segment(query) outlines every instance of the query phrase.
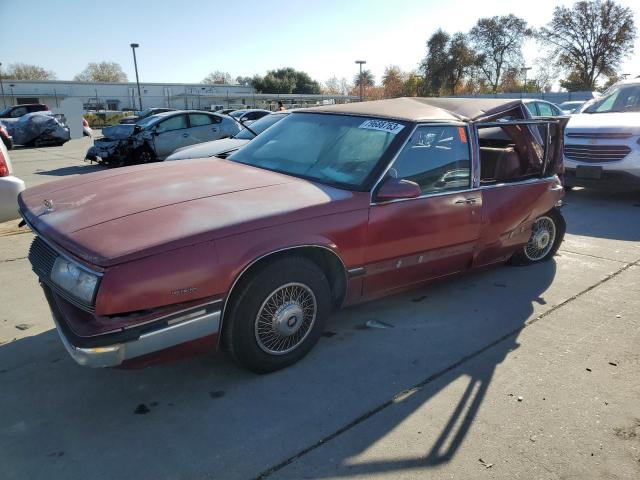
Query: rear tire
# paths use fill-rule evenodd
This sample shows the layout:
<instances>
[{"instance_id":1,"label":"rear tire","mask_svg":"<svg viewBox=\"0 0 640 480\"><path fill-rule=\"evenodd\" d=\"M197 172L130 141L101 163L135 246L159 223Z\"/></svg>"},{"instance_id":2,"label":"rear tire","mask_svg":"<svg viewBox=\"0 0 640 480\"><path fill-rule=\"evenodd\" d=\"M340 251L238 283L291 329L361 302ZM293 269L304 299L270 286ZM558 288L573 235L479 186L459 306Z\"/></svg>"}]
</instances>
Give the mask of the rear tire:
<instances>
[{"instance_id":1,"label":"rear tire","mask_svg":"<svg viewBox=\"0 0 640 480\"><path fill-rule=\"evenodd\" d=\"M331 292L325 275L315 263L303 257L290 257L273 261L252 274L238 285L238 294L234 296L229 306L223 332L223 345L236 363L257 373L267 373L287 367L304 357L316 343L323 331L325 322L331 311Z\"/></svg>"},{"instance_id":2,"label":"rear tire","mask_svg":"<svg viewBox=\"0 0 640 480\"><path fill-rule=\"evenodd\" d=\"M556 253L562 243L566 229L566 223L559 209L553 208L548 212L536 219L532 228L532 234L528 244L523 247L514 254L507 263L513 265L528 265L542 262L550 260Z\"/></svg>"}]
</instances>

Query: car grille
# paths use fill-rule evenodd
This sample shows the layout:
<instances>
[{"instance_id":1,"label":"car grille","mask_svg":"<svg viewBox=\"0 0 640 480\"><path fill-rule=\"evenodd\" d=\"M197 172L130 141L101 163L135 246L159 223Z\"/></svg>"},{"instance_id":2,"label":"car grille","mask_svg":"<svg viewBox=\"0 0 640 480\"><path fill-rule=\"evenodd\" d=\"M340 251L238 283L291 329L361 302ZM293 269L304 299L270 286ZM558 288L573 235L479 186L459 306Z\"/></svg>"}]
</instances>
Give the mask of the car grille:
<instances>
[{"instance_id":1,"label":"car grille","mask_svg":"<svg viewBox=\"0 0 640 480\"><path fill-rule=\"evenodd\" d=\"M31 263L33 270L39 277L49 279L55 261L58 255L51 247L38 236L36 236L30 247L28 258Z\"/></svg>"},{"instance_id":2,"label":"car grille","mask_svg":"<svg viewBox=\"0 0 640 480\"><path fill-rule=\"evenodd\" d=\"M620 161L631 152L631 148L625 145L579 145L565 144L564 149L564 155L569 159L581 162L592 163L602 163Z\"/></svg>"},{"instance_id":3,"label":"car grille","mask_svg":"<svg viewBox=\"0 0 640 480\"><path fill-rule=\"evenodd\" d=\"M36 236L30 247L28 258L32 266L32 269L44 284L45 284L58 295L75 306L87 312L94 313L94 306L77 299L64 290L60 288L51 281L51 273L56 259L59 255L54 249L38 236Z\"/></svg>"}]
</instances>

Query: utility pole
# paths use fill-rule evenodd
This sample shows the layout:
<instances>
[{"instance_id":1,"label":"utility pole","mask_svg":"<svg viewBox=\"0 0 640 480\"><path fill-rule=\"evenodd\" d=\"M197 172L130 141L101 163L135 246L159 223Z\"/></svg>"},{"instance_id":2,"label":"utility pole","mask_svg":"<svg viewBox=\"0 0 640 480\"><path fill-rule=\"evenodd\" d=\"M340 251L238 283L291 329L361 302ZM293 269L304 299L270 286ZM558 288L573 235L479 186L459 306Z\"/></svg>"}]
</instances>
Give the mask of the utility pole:
<instances>
[{"instance_id":1,"label":"utility pole","mask_svg":"<svg viewBox=\"0 0 640 480\"><path fill-rule=\"evenodd\" d=\"M143 109L142 105L141 92L138 72L136 54L135 49L139 47L139 44L135 43L131 43L130 45L132 49L133 53L134 65L135 70L137 87L139 100L139 108L141 112Z\"/></svg>"},{"instance_id":2,"label":"utility pole","mask_svg":"<svg viewBox=\"0 0 640 480\"><path fill-rule=\"evenodd\" d=\"M363 86L362 69L362 65L367 63L366 62L365 60L356 60L355 63L360 65L359 66L359 74L360 94L360 100L362 103L363 99L363 90L364 84Z\"/></svg>"},{"instance_id":3,"label":"utility pole","mask_svg":"<svg viewBox=\"0 0 640 480\"><path fill-rule=\"evenodd\" d=\"M2 79L2 75L1 68L2 64L0 61L0 90L2 97L3 104L3 108L6 108L6 101L5 99L3 86Z\"/></svg>"},{"instance_id":4,"label":"utility pole","mask_svg":"<svg viewBox=\"0 0 640 480\"><path fill-rule=\"evenodd\" d=\"M526 66L521 69L524 73L524 80L523 93L526 94L527 92L527 72L533 67L526 67Z\"/></svg>"}]
</instances>

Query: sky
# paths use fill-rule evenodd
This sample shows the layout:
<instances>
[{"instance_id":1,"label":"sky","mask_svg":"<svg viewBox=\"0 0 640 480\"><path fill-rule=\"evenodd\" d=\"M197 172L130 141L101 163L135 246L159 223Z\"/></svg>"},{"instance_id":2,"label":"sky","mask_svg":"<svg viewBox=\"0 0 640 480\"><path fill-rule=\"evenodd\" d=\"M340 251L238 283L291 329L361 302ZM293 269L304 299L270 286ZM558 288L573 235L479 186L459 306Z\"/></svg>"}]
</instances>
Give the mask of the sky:
<instances>
[{"instance_id":1,"label":"sky","mask_svg":"<svg viewBox=\"0 0 640 480\"><path fill-rule=\"evenodd\" d=\"M551 20L553 8L560 4L571 5L573 1L551 0L504 1L496 0L319 0L313 1L273 0L269 1L173 0L112 0L105 2L70 0L0 0L0 18L4 19L0 33L0 62L5 66L17 62L36 64L55 72L58 79L67 80L84 69L88 62L115 61L121 65L131 81L135 79L130 43L140 43L137 53L140 80L151 82L199 82L210 72L217 70L229 72L232 77L265 74L267 70L288 66L308 72L314 79L323 82L334 75L352 81L357 69L354 61L363 58L379 82L386 66L397 65L407 71L415 70L425 54L427 40L439 27L449 32L467 31L482 17L512 13L525 19L531 26L538 27ZM637 38L633 55L624 62L621 72L640 76L640 38ZM524 49L525 64L532 65L545 59L536 42L528 41ZM640 0L616 0L632 9L640 32Z\"/></svg>"}]
</instances>

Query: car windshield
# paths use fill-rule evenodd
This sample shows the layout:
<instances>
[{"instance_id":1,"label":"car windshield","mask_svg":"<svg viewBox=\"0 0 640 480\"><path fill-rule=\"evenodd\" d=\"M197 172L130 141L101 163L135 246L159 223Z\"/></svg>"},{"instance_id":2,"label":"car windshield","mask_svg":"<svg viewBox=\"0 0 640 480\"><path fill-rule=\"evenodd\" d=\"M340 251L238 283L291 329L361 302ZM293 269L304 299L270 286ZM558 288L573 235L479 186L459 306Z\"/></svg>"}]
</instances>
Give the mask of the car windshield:
<instances>
[{"instance_id":1,"label":"car windshield","mask_svg":"<svg viewBox=\"0 0 640 480\"><path fill-rule=\"evenodd\" d=\"M407 124L378 119L340 115L304 113L291 114L228 158L233 161L353 190L360 189L399 133L406 129Z\"/></svg>"},{"instance_id":2,"label":"car windshield","mask_svg":"<svg viewBox=\"0 0 640 480\"><path fill-rule=\"evenodd\" d=\"M147 128L153 125L159 121L163 118L167 118L165 117L159 117L155 115L151 115L147 117L136 122L136 126L137 125L143 128Z\"/></svg>"},{"instance_id":3,"label":"car windshield","mask_svg":"<svg viewBox=\"0 0 640 480\"><path fill-rule=\"evenodd\" d=\"M6 108L1 111L0 110L0 115L5 115L9 113L13 107L8 107Z\"/></svg>"},{"instance_id":4,"label":"car windshield","mask_svg":"<svg viewBox=\"0 0 640 480\"><path fill-rule=\"evenodd\" d=\"M248 110L237 110L230 112L229 115L237 118L243 115Z\"/></svg>"},{"instance_id":5,"label":"car windshield","mask_svg":"<svg viewBox=\"0 0 640 480\"><path fill-rule=\"evenodd\" d=\"M239 139L250 140L254 138L268 128L284 118L287 114L282 114L274 113L265 116L251 124L250 130L245 128L237 134L234 138Z\"/></svg>"},{"instance_id":6,"label":"car windshield","mask_svg":"<svg viewBox=\"0 0 640 480\"><path fill-rule=\"evenodd\" d=\"M630 112L636 112L640 111L640 84L622 85L611 90L608 94L597 100L584 110L584 113L591 113Z\"/></svg>"}]
</instances>

